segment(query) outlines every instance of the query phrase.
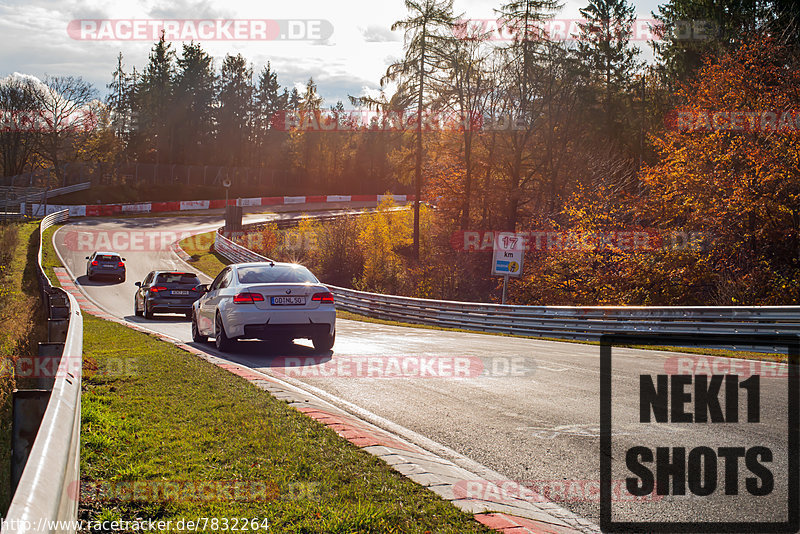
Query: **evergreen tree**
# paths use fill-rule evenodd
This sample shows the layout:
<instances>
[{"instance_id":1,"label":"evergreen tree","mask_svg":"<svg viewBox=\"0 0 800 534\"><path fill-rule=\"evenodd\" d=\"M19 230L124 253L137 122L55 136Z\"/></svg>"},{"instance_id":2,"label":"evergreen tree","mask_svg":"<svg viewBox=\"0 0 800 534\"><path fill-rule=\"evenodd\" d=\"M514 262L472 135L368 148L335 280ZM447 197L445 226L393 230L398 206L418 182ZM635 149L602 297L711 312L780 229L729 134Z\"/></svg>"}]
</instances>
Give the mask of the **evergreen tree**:
<instances>
[{"instance_id":1,"label":"evergreen tree","mask_svg":"<svg viewBox=\"0 0 800 534\"><path fill-rule=\"evenodd\" d=\"M763 27L771 17L780 17L787 25L789 19L797 17L797 9L786 11L781 7L790 2L770 0L667 0L653 15L661 25L656 29L661 39L651 42L664 81L672 91L676 90L679 84L691 79L708 54L717 57L741 43L746 36Z\"/></svg>"},{"instance_id":2,"label":"evergreen tree","mask_svg":"<svg viewBox=\"0 0 800 534\"><path fill-rule=\"evenodd\" d=\"M255 128L255 141L257 149L257 163L262 167L275 167L276 163L284 159L284 151L280 148L287 136L283 126L285 118L284 114L287 108L288 92L285 88L283 92L279 93L280 87L277 74L268 62L264 69L260 72L254 98L256 111Z\"/></svg>"},{"instance_id":3,"label":"evergreen tree","mask_svg":"<svg viewBox=\"0 0 800 534\"><path fill-rule=\"evenodd\" d=\"M240 53L235 56L227 55L223 62L219 81L217 119L219 134L217 145L221 155L221 160L224 164L232 166L244 166L249 164L248 157L251 138L253 114L253 96L252 69Z\"/></svg>"},{"instance_id":4,"label":"evergreen tree","mask_svg":"<svg viewBox=\"0 0 800 534\"><path fill-rule=\"evenodd\" d=\"M586 22L579 24L580 31L576 53L581 64L589 86L595 88L601 96L604 130L605 136L613 135L617 130L619 106L615 104L616 99L628 93L634 81L634 75L643 63L637 60L639 49L630 43L635 17L634 5L628 4L627 0L590 0L588 7L579 10Z\"/></svg>"},{"instance_id":5,"label":"evergreen tree","mask_svg":"<svg viewBox=\"0 0 800 534\"><path fill-rule=\"evenodd\" d=\"M313 78L309 78L304 92L300 98L299 107L300 111L305 113L318 111L321 109L323 98L319 96L316 83L313 80Z\"/></svg>"},{"instance_id":6,"label":"evergreen tree","mask_svg":"<svg viewBox=\"0 0 800 534\"><path fill-rule=\"evenodd\" d=\"M156 164L171 160L173 145L173 131L176 110L173 98L174 93L175 53L170 44L166 42L162 31L162 36L150 52L148 64L137 83L135 109L138 115L137 126L144 145L142 149L153 153L152 159Z\"/></svg>"},{"instance_id":7,"label":"evergreen tree","mask_svg":"<svg viewBox=\"0 0 800 534\"><path fill-rule=\"evenodd\" d=\"M497 10L505 24L516 30L513 41L500 52L504 59L502 96L503 113L522 120L525 127L511 132L504 141L509 160L505 166L507 202L504 227L509 231L516 231L520 206L524 203L525 185L532 180L535 172L527 158L536 129L536 120L539 114L537 109L547 103L537 94L540 71L551 44L538 28L541 23L550 18L559 5L555 0L513 0Z\"/></svg>"},{"instance_id":8,"label":"evergreen tree","mask_svg":"<svg viewBox=\"0 0 800 534\"><path fill-rule=\"evenodd\" d=\"M405 31L405 55L403 59L391 65L382 81L382 85L389 81L398 81L398 92L416 107L416 119L414 187L415 192L412 255L414 259L419 259L420 223L420 199L422 187L423 145L422 116L424 108L431 98L430 86L442 63L442 59L445 54L443 48L455 24L456 18L453 14L453 0L406 0L405 4L409 12L408 17L393 24L391 30L401 29Z\"/></svg>"},{"instance_id":9,"label":"evergreen tree","mask_svg":"<svg viewBox=\"0 0 800 534\"><path fill-rule=\"evenodd\" d=\"M286 108L286 93L279 95L280 85L278 82L277 73L271 70L271 66L269 62L260 73L258 79L257 87L255 91L255 100L258 111L261 117L261 123L265 129L269 127L270 121L275 115Z\"/></svg>"},{"instance_id":10,"label":"evergreen tree","mask_svg":"<svg viewBox=\"0 0 800 534\"><path fill-rule=\"evenodd\" d=\"M178 160L188 164L204 162L206 155L205 148L210 145L214 134L214 122L213 111L217 78L213 68L213 60L197 43L183 44L182 56L177 60L178 71L175 77L175 103L180 116L176 126L176 139Z\"/></svg>"},{"instance_id":11,"label":"evergreen tree","mask_svg":"<svg viewBox=\"0 0 800 534\"><path fill-rule=\"evenodd\" d=\"M288 108L293 111L297 111L299 109L301 100L300 95L296 87L294 87L288 97Z\"/></svg>"},{"instance_id":12,"label":"evergreen tree","mask_svg":"<svg viewBox=\"0 0 800 534\"><path fill-rule=\"evenodd\" d=\"M106 98L106 102L112 115L112 123L116 136L121 139L126 139L131 120L130 116L131 110L131 77L124 72L123 61L123 55L120 51L118 55L118 66L112 74L112 80L107 86L109 92Z\"/></svg>"}]
</instances>

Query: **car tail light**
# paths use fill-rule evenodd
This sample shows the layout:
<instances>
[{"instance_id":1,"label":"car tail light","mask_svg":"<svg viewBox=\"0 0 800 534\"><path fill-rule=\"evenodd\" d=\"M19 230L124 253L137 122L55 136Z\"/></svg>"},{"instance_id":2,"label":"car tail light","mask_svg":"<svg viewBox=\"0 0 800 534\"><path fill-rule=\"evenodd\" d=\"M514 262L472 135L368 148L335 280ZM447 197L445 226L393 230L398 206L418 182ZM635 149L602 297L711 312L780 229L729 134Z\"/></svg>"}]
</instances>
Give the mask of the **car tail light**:
<instances>
[{"instance_id":1,"label":"car tail light","mask_svg":"<svg viewBox=\"0 0 800 534\"><path fill-rule=\"evenodd\" d=\"M328 292L320 292L322 293L317 293L312 296L312 301L318 301L322 303L334 303L334 297L332 293Z\"/></svg>"},{"instance_id":2,"label":"car tail light","mask_svg":"<svg viewBox=\"0 0 800 534\"><path fill-rule=\"evenodd\" d=\"M168 290L166 289L168 288L161 286L154 286L150 288L150 291L156 293L160 292Z\"/></svg>"},{"instance_id":3,"label":"car tail light","mask_svg":"<svg viewBox=\"0 0 800 534\"><path fill-rule=\"evenodd\" d=\"M97 266L98 264L99 263L95 260L94 259L91 263L92 266Z\"/></svg>"},{"instance_id":4,"label":"car tail light","mask_svg":"<svg viewBox=\"0 0 800 534\"><path fill-rule=\"evenodd\" d=\"M246 292L242 292L234 296L233 302L238 304L260 302L264 301L263 295L259 293Z\"/></svg>"},{"instance_id":5,"label":"car tail light","mask_svg":"<svg viewBox=\"0 0 800 534\"><path fill-rule=\"evenodd\" d=\"M124 267L124 262L120 261L118 263L118 267Z\"/></svg>"}]
</instances>

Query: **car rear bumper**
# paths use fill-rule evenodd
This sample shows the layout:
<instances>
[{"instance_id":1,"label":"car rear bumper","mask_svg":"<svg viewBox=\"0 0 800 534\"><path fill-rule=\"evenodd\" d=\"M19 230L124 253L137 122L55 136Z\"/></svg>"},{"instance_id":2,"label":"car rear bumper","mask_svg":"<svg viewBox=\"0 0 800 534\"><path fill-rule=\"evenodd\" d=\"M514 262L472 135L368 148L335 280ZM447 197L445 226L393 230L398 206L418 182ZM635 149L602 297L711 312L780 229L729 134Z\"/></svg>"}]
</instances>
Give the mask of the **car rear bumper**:
<instances>
[{"instance_id":1,"label":"car rear bumper","mask_svg":"<svg viewBox=\"0 0 800 534\"><path fill-rule=\"evenodd\" d=\"M116 278L120 277L124 277L126 273L126 269L92 269L87 272L87 276L104 277L112 277Z\"/></svg>"},{"instance_id":2,"label":"car rear bumper","mask_svg":"<svg viewBox=\"0 0 800 534\"><path fill-rule=\"evenodd\" d=\"M154 312L163 312L186 313L191 312L194 300L159 299L148 299L147 303Z\"/></svg>"},{"instance_id":3,"label":"car rear bumper","mask_svg":"<svg viewBox=\"0 0 800 534\"><path fill-rule=\"evenodd\" d=\"M309 338L315 335L333 334L336 315L334 308L327 308L312 310L282 310L278 312L251 309L247 310L239 310L226 316L225 325L226 332L229 337L265 339L283 336L284 337Z\"/></svg>"},{"instance_id":4,"label":"car rear bumper","mask_svg":"<svg viewBox=\"0 0 800 534\"><path fill-rule=\"evenodd\" d=\"M326 323L308 323L306 324L265 324L245 325L243 338L250 339L270 339L307 338L311 339L331 334L331 325Z\"/></svg>"}]
</instances>

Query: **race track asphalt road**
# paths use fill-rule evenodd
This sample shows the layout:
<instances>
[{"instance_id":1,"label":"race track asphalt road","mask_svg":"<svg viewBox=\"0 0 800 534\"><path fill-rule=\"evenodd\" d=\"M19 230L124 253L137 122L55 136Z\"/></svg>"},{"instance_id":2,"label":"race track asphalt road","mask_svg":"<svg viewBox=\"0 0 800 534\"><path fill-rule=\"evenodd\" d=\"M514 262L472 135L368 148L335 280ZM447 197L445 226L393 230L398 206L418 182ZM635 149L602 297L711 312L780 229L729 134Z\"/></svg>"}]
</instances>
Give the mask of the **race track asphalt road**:
<instances>
[{"instance_id":1,"label":"race track asphalt road","mask_svg":"<svg viewBox=\"0 0 800 534\"><path fill-rule=\"evenodd\" d=\"M547 495L555 502L595 522L599 522L599 425L600 387L599 346L403 327L344 320L337 321L337 340L332 353L317 355L305 339L283 347L260 341L240 341L234 354L220 355L211 344L194 345L208 352L300 384L327 395L326 399L351 410L358 408L413 431ZM620 521L778 521L786 519L787 439L786 378L760 378L760 423L660 424L639 422L639 375L666 373L675 368L677 353L616 348L613 352L613 489L613 518ZM626 451L637 444L652 447L683 446L688 447L769 446L775 458L767 465L776 479L772 494L755 498L745 490L745 478L753 476L741 460L739 467L739 496L721 495L725 473L721 457L717 475L720 488L712 497L657 497L643 501L623 497L617 490L621 480L630 475L625 465ZM149 320L133 316L134 283L154 269L188 269L170 248L122 251L127 260L127 282L89 282L85 277L85 258L90 252L75 245L75 232L205 232L222 225L221 216L213 215L77 220L56 231L53 241L62 259L87 295L111 314L186 341L191 341L189 320L179 315L165 315ZM745 392L740 390L740 415L744 418ZM267 217L250 215L249 220Z\"/></svg>"}]
</instances>

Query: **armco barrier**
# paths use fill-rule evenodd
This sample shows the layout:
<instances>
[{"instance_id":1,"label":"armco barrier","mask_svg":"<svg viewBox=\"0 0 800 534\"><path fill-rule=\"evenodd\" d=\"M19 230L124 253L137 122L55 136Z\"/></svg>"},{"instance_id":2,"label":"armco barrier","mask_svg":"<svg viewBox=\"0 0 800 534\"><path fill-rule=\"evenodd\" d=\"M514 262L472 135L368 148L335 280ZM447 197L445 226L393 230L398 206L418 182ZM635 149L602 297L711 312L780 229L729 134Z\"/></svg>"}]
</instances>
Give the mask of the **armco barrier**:
<instances>
[{"instance_id":1,"label":"armco barrier","mask_svg":"<svg viewBox=\"0 0 800 534\"><path fill-rule=\"evenodd\" d=\"M19 198L20 202L32 203L36 202L40 203L44 203L45 199L84 190L91 188L91 182L84 182L77 184L51 189L24 196Z\"/></svg>"},{"instance_id":2,"label":"armco barrier","mask_svg":"<svg viewBox=\"0 0 800 534\"><path fill-rule=\"evenodd\" d=\"M144 203L128 204L80 205L47 205L35 203L29 206L35 216L43 216L45 208L48 214L68 209L70 217L95 216L111 216L121 214L152 213L214 209L221 209L225 207L226 200L198 200L190 201L149 202ZM236 205L252 207L312 203L374 201L379 202L385 198L389 197L399 202L403 202L415 199L414 195L319 195L317 196L297 196L259 197L232 199L228 199L228 205Z\"/></svg>"},{"instance_id":3,"label":"armco barrier","mask_svg":"<svg viewBox=\"0 0 800 534\"><path fill-rule=\"evenodd\" d=\"M66 490L79 480L79 467L81 387L81 368L70 364L82 358L83 326L81 311L75 298L64 290L52 286L42 267L41 236L45 229L68 219L68 211L62 211L43 218L40 224L38 271L43 299L49 310L48 332L51 343L63 343L60 362L43 416L17 485L8 511L4 519L3 533L74 532L78 506L78 500Z\"/></svg>"},{"instance_id":4,"label":"armco barrier","mask_svg":"<svg viewBox=\"0 0 800 534\"><path fill-rule=\"evenodd\" d=\"M337 308L370 317L432 326L516 335L585 341L599 341L601 335L609 333L634 333L667 334L681 337L680 345L691 345L691 335L699 333L764 335L769 334L787 334L800 335L800 306L752 306L730 307L702 306L670 307L627 307L521 306L434 300L371 293L333 286L328 286L335 295ZM265 258L227 239L218 231L214 242L217 251L232 262L265 261ZM736 345L719 345L706 348L731 348L753 350L764 348L741 343Z\"/></svg>"},{"instance_id":5,"label":"armco barrier","mask_svg":"<svg viewBox=\"0 0 800 534\"><path fill-rule=\"evenodd\" d=\"M254 252L239 245L227 238L218 230L215 234L214 250L230 261L236 263L251 262L270 261L270 259Z\"/></svg>"}]
</instances>

